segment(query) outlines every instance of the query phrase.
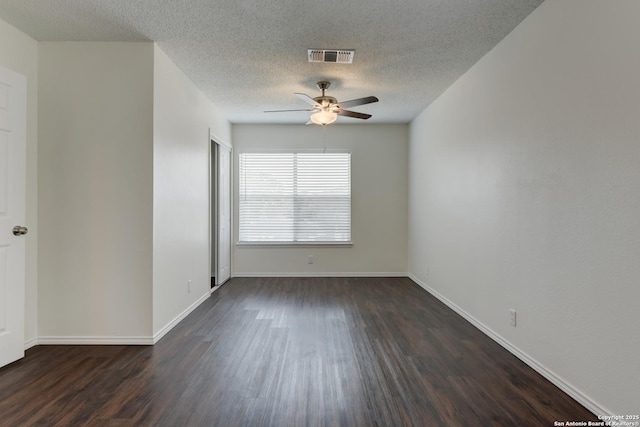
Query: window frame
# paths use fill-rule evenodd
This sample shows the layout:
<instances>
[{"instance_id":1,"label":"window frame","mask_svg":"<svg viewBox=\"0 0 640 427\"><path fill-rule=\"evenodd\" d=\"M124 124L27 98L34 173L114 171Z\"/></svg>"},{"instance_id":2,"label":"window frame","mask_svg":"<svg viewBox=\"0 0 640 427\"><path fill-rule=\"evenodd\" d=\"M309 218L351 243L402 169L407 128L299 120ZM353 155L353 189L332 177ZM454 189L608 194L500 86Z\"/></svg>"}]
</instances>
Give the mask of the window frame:
<instances>
[{"instance_id":1,"label":"window frame","mask_svg":"<svg viewBox=\"0 0 640 427\"><path fill-rule=\"evenodd\" d=\"M309 247L353 247L353 195L352 190L353 186L353 182L352 178L353 174L352 150L348 149L248 149L237 152L238 170L238 224L236 246L241 247L278 247L282 248ZM255 153L263 153L267 154L272 153L290 154L303 153L345 153L350 155L349 160L349 196L350 200L349 207L349 228L350 240L346 241L241 241L240 238L240 182L241 178L240 163L240 156L243 154L252 154Z\"/></svg>"}]
</instances>

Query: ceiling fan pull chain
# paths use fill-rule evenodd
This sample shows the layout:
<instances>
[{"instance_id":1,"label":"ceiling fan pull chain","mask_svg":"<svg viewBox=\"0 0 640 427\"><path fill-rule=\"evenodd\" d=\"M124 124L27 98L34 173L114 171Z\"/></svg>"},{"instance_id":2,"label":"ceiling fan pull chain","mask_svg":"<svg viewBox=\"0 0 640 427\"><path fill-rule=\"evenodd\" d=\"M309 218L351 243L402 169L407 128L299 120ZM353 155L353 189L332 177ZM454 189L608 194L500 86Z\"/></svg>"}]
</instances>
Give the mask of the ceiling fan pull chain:
<instances>
[{"instance_id":1,"label":"ceiling fan pull chain","mask_svg":"<svg viewBox=\"0 0 640 427\"><path fill-rule=\"evenodd\" d=\"M326 126L322 126L323 132L323 147L324 145L323 154L327 153L326 152L326 131L327 126L325 125Z\"/></svg>"}]
</instances>

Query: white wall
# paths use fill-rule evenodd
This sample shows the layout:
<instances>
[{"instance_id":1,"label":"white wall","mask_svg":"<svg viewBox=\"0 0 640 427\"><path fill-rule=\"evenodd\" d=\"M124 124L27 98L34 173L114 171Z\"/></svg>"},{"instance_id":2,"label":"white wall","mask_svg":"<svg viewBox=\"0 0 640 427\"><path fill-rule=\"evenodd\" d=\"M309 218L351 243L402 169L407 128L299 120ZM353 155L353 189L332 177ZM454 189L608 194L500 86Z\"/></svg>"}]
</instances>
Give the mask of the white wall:
<instances>
[{"instance_id":1,"label":"white wall","mask_svg":"<svg viewBox=\"0 0 640 427\"><path fill-rule=\"evenodd\" d=\"M153 174L154 180L153 225L153 331L155 336L192 305L210 293L209 223L209 130L221 142L230 143L230 126L221 113L186 77L156 45L154 52L154 133ZM187 281L191 279L191 292L188 291Z\"/></svg>"},{"instance_id":2,"label":"white wall","mask_svg":"<svg viewBox=\"0 0 640 427\"><path fill-rule=\"evenodd\" d=\"M153 91L153 43L48 42L39 44L39 173L38 177L39 247L39 310L38 326L41 342L56 342L56 337L64 337L66 343L72 338L103 341L111 337L147 340L152 332L152 289Z\"/></svg>"},{"instance_id":3,"label":"white wall","mask_svg":"<svg viewBox=\"0 0 640 427\"><path fill-rule=\"evenodd\" d=\"M274 247L234 246L233 276L254 275L397 275L407 274L407 167L408 127L404 125L355 125L331 125L326 128L326 149L350 149L352 153L352 235L353 247ZM232 130L234 145L234 194L238 194L238 153L254 149L320 149L324 148L323 129L317 126L306 126L302 125L233 125ZM234 211L234 243L238 240L237 196ZM314 255L314 265L307 264L307 255Z\"/></svg>"},{"instance_id":4,"label":"white wall","mask_svg":"<svg viewBox=\"0 0 640 427\"><path fill-rule=\"evenodd\" d=\"M637 45L640 35L640 2L633 0L606 2L595 0L547 0L503 41L411 123L410 134L409 272L416 278L523 353L596 412L637 415L640 403L637 385L640 374L640 326L637 307L640 300L640 193L637 188L640 182L640 57ZM509 326L509 308L518 310L518 327Z\"/></svg>"},{"instance_id":5,"label":"white wall","mask_svg":"<svg viewBox=\"0 0 640 427\"><path fill-rule=\"evenodd\" d=\"M37 195L37 136L38 132L37 119L38 85L38 47L36 41L0 19L0 65L27 76L27 131L26 135L27 151L26 202L26 225L29 230L26 240L26 277L25 338L27 345L31 345L37 337L37 242L38 238Z\"/></svg>"}]
</instances>

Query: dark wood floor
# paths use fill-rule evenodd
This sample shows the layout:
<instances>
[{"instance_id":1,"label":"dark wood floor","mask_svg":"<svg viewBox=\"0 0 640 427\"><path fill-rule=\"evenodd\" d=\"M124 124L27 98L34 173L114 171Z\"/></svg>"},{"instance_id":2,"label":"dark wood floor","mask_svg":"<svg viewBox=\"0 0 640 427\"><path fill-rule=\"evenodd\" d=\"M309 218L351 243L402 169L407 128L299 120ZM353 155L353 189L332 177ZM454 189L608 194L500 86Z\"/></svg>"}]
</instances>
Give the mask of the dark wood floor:
<instances>
[{"instance_id":1,"label":"dark wood floor","mask_svg":"<svg viewBox=\"0 0 640 427\"><path fill-rule=\"evenodd\" d=\"M28 351L26 358L0 370L0 426L42 425L51 426L278 426L552 426L555 421L596 421L592 414L408 279L354 278L234 278L221 288L155 346L39 346Z\"/></svg>"}]
</instances>

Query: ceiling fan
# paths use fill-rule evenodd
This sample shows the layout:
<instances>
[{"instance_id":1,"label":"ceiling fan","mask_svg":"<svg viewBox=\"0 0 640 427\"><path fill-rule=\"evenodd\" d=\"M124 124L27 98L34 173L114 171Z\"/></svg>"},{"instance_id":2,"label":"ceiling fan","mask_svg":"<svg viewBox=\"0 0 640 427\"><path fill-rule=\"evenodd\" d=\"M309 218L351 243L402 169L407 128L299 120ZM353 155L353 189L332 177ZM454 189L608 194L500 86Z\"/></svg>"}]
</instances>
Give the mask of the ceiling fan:
<instances>
[{"instance_id":1,"label":"ceiling fan","mask_svg":"<svg viewBox=\"0 0 640 427\"><path fill-rule=\"evenodd\" d=\"M279 112L302 111L314 112L310 115L310 119L306 124L310 124L327 125L333 123L339 115L349 117L367 120L371 115L343 109L352 107L377 102L379 101L377 97L371 96L340 102L338 102L336 98L325 95L325 90L330 86L330 82L326 81L319 81L316 86L322 91L322 95L314 98L302 93L296 93L294 94L314 108L308 109L280 110L272 110L264 112Z\"/></svg>"}]
</instances>

